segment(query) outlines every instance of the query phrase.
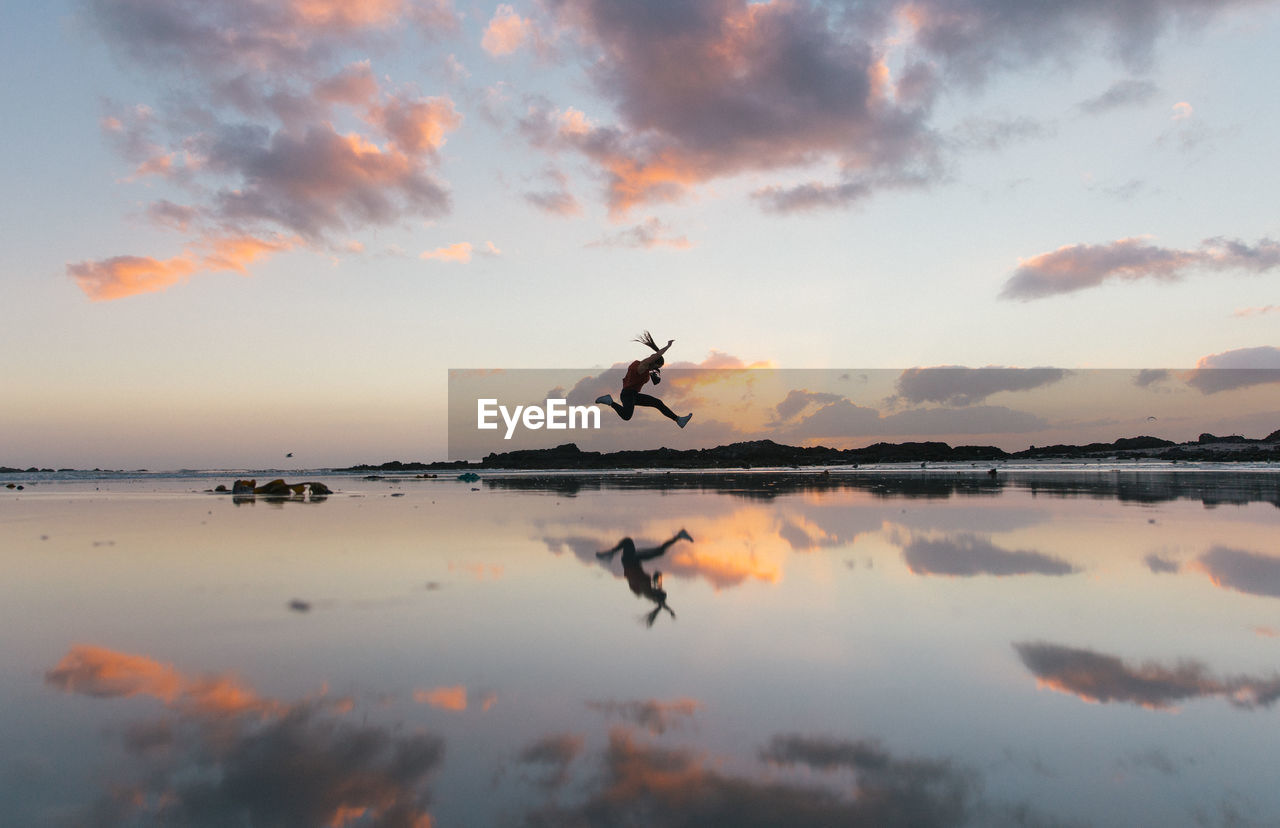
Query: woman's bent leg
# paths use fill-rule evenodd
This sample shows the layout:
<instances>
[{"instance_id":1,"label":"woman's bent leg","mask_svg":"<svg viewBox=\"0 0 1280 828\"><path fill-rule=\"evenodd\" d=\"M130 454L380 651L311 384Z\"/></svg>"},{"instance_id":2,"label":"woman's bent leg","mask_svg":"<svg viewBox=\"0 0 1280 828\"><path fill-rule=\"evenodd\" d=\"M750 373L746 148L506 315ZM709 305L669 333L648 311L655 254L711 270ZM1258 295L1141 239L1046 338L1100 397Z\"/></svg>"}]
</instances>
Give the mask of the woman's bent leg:
<instances>
[{"instance_id":1,"label":"woman's bent leg","mask_svg":"<svg viewBox=\"0 0 1280 828\"><path fill-rule=\"evenodd\" d=\"M660 399L646 394L638 393L634 399L634 405L649 407L657 409L665 416L673 421L679 419L678 415L671 411Z\"/></svg>"}]
</instances>

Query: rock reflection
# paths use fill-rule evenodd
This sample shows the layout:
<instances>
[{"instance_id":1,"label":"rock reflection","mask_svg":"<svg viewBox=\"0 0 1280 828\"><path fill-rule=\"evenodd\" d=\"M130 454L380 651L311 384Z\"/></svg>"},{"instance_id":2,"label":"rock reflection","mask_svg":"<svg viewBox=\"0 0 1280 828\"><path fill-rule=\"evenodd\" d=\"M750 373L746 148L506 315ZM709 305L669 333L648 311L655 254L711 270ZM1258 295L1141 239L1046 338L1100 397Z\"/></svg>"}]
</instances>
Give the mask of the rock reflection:
<instances>
[{"instance_id":1,"label":"rock reflection","mask_svg":"<svg viewBox=\"0 0 1280 828\"><path fill-rule=\"evenodd\" d=\"M620 550L623 571L631 591L636 595L646 598L656 604L655 608L645 616L646 625L651 627L662 610L666 610L674 620L676 614L667 603L667 593L662 587L662 573L656 570L651 575L644 570L642 563L663 556L669 548L681 540L692 542L692 537L682 528L678 533L657 547L642 549L637 549L631 537L624 537L611 549L596 552L596 557L610 561Z\"/></svg>"},{"instance_id":2,"label":"rock reflection","mask_svg":"<svg viewBox=\"0 0 1280 828\"><path fill-rule=\"evenodd\" d=\"M1038 684L1092 702L1126 702L1157 710L1170 710L1179 702L1215 696L1224 697L1234 708L1247 709L1271 707L1280 697L1280 674L1263 677L1249 676L1215 677L1202 662L1184 659L1171 666L1148 662L1138 665L1127 664L1117 657L1089 650L1041 642L1025 642L1013 645L1025 666L1036 676Z\"/></svg>"},{"instance_id":3,"label":"rock reflection","mask_svg":"<svg viewBox=\"0 0 1280 828\"><path fill-rule=\"evenodd\" d=\"M336 717L351 706L316 698L287 703L263 698L226 675L191 677L148 657L96 647L76 646L45 677L48 684L64 691L101 698L147 696L163 702L169 714L159 719L131 724L124 733L124 744L134 761L119 767L106 792L72 819L73 824L102 825L133 824L311 826L326 825L430 826L428 781L442 762L444 743L439 737L424 733L406 734L375 726L343 722Z\"/></svg>"},{"instance_id":4,"label":"rock reflection","mask_svg":"<svg viewBox=\"0 0 1280 828\"><path fill-rule=\"evenodd\" d=\"M1000 468L999 476L989 476L987 467L939 467L917 472L838 468L822 471L755 470L731 472L665 472L642 470L623 473L578 472L567 474L489 474L482 482L488 488L573 496L583 492L615 490L685 490L713 492L767 501L782 495L836 491L859 491L889 499L913 499L986 498L1002 496L1009 489L1029 491L1035 495L1151 504L1194 499L1207 507L1265 502L1280 507L1280 474L1254 471L1204 471L1100 470L1081 463L1077 469L1060 470Z\"/></svg>"}]
</instances>

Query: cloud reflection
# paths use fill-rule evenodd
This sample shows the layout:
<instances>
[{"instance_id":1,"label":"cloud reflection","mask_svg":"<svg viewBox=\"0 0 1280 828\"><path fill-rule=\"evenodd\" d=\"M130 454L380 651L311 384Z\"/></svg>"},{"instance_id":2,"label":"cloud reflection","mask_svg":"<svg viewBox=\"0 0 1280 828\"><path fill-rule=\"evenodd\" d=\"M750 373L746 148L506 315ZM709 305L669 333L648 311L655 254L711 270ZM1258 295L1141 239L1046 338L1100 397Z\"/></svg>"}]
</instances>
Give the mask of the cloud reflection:
<instances>
[{"instance_id":1,"label":"cloud reflection","mask_svg":"<svg viewBox=\"0 0 1280 828\"><path fill-rule=\"evenodd\" d=\"M542 774L536 781L544 788L553 789L561 787L569 781L569 767L584 750L585 742L584 737L574 734L562 734L544 737L529 744L520 752L518 759L521 764Z\"/></svg>"},{"instance_id":2,"label":"cloud reflection","mask_svg":"<svg viewBox=\"0 0 1280 828\"><path fill-rule=\"evenodd\" d=\"M794 736L777 736L759 757L780 767L801 765L816 771L852 770L853 780L841 789L732 775L719 769L715 760L690 751L663 749L638 741L632 732L619 728L611 732L608 746L599 760L598 776L582 802L570 807L549 806L526 815L525 825L536 826L645 824L654 825L814 826L818 825L935 826L963 824L976 808L978 779L946 761L899 759L871 741L841 742Z\"/></svg>"},{"instance_id":3,"label":"cloud reflection","mask_svg":"<svg viewBox=\"0 0 1280 828\"><path fill-rule=\"evenodd\" d=\"M77 644L46 677L46 683L67 692L99 698L153 697L179 714L172 720L136 723L126 728L124 742L135 762L120 766L103 794L71 819L74 824L99 825L136 824L301 826L430 826L428 781L443 759L443 739L426 733L395 733L387 728L341 722L333 714L344 707L312 699L289 703L264 699L227 676L189 678L171 666L144 656Z\"/></svg>"},{"instance_id":4,"label":"cloud reflection","mask_svg":"<svg viewBox=\"0 0 1280 828\"><path fill-rule=\"evenodd\" d=\"M1021 550L1012 551L1000 548L986 538L970 533L959 532L935 538L912 536L903 547L904 560L912 573L919 575L942 575L964 577L983 575L1007 576L1028 574L1067 575L1078 571L1074 566L1064 560L1037 552Z\"/></svg>"},{"instance_id":5,"label":"cloud reflection","mask_svg":"<svg viewBox=\"0 0 1280 828\"><path fill-rule=\"evenodd\" d=\"M1157 710L1170 710L1177 702L1222 695L1234 708L1249 709L1272 706L1280 696L1280 674L1264 677L1242 676L1215 678L1201 662L1186 660L1169 667L1150 661L1137 666L1127 664L1117 657L1088 650L1041 642L1024 642L1013 645L1025 666L1036 676L1039 685L1073 695L1090 702L1126 702Z\"/></svg>"},{"instance_id":6,"label":"cloud reflection","mask_svg":"<svg viewBox=\"0 0 1280 828\"><path fill-rule=\"evenodd\" d=\"M1271 597L1280 597L1280 558L1216 545L1193 562L1193 566L1206 574L1215 585L1250 594Z\"/></svg>"},{"instance_id":7,"label":"cloud reflection","mask_svg":"<svg viewBox=\"0 0 1280 828\"><path fill-rule=\"evenodd\" d=\"M609 700L586 702L589 708L603 713L607 716L620 718L642 728L655 735L660 735L671 729L680 729L689 721L702 706L697 700L689 698L680 698L663 702L655 699L625 701Z\"/></svg>"},{"instance_id":8,"label":"cloud reflection","mask_svg":"<svg viewBox=\"0 0 1280 828\"><path fill-rule=\"evenodd\" d=\"M428 705L434 708L456 712L466 711L469 706L477 706L483 711L488 712L496 703L497 699L496 694L490 693L483 694L479 699L473 699L464 685L455 685L418 689L414 691L413 698L415 702Z\"/></svg>"},{"instance_id":9,"label":"cloud reflection","mask_svg":"<svg viewBox=\"0 0 1280 828\"><path fill-rule=\"evenodd\" d=\"M261 698L229 677L211 677L187 678L170 665L146 657L88 645L74 645L55 668L46 673L46 682L66 692L105 698L143 696L153 697L172 707L198 714L236 714L248 712L270 713L280 709L278 703Z\"/></svg>"}]
</instances>

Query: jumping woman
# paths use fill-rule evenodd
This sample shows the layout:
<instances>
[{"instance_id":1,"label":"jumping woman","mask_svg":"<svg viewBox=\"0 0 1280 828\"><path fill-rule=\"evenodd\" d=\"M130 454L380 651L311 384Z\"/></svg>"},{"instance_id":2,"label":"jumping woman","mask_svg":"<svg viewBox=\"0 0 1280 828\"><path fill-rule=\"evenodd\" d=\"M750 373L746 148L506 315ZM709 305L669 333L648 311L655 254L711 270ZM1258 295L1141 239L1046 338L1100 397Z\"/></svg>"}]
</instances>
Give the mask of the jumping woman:
<instances>
[{"instance_id":1,"label":"jumping woman","mask_svg":"<svg viewBox=\"0 0 1280 828\"><path fill-rule=\"evenodd\" d=\"M660 370L665 361L663 355L675 341L670 339L665 347L659 348L649 332L645 331L636 341L652 349L655 353L643 359L634 361L630 364L624 378L620 395L621 404L615 403L610 395L604 395L596 399L596 404L606 404L612 407L624 421L630 421L636 406L655 408L665 416L684 428L692 417L692 413L681 416L676 415L659 398L639 392L650 379L656 386L660 381Z\"/></svg>"}]
</instances>

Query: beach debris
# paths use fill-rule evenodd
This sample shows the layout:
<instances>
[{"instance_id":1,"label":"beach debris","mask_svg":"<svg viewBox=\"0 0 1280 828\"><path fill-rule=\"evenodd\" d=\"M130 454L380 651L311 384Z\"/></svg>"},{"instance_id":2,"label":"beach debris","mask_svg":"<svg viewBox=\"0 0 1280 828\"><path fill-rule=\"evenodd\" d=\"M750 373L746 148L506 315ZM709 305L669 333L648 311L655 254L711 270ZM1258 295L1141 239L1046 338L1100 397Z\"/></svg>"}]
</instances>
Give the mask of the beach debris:
<instances>
[{"instance_id":1,"label":"beach debris","mask_svg":"<svg viewBox=\"0 0 1280 828\"><path fill-rule=\"evenodd\" d=\"M414 476L416 480L417 479L435 479L439 476L436 474L419 474Z\"/></svg>"},{"instance_id":2,"label":"beach debris","mask_svg":"<svg viewBox=\"0 0 1280 828\"><path fill-rule=\"evenodd\" d=\"M473 472L465 472L462 474L458 475L457 480L465 482L475 482L480 480L480 476Z\"/></svg>"},{"instance_id":3,"label":"beach debris","mask_svg":"<svg viewBox=\"0 0 1280 828\"><path fill-rule=\"evenodd\" d=\"M288 604L288 609L298 612L308 612L311 608L311 604L306 601L298 599L292 599Z\"/></svg>"},{"instance_id":4,"label":"beach debris","mask_svg":"<svg viewBox=\"0 0 1280 828\"><path fill-rule=\"evenodd\" d=\"M994 467L988 470L987 474L992 477L996 477L998 474L998 469Z\"/></svg>"},{"instance_id":5,"label":"beach debris","mask_svg":"<svg viewBox=\"0 0 1280 828\"><path fill-rule=\"evenodd\" d=\"M6 488L10 489L14 489L18 487L17 486L16 484L11 482L6 484Z\"/></svg>"}]
</instances>

